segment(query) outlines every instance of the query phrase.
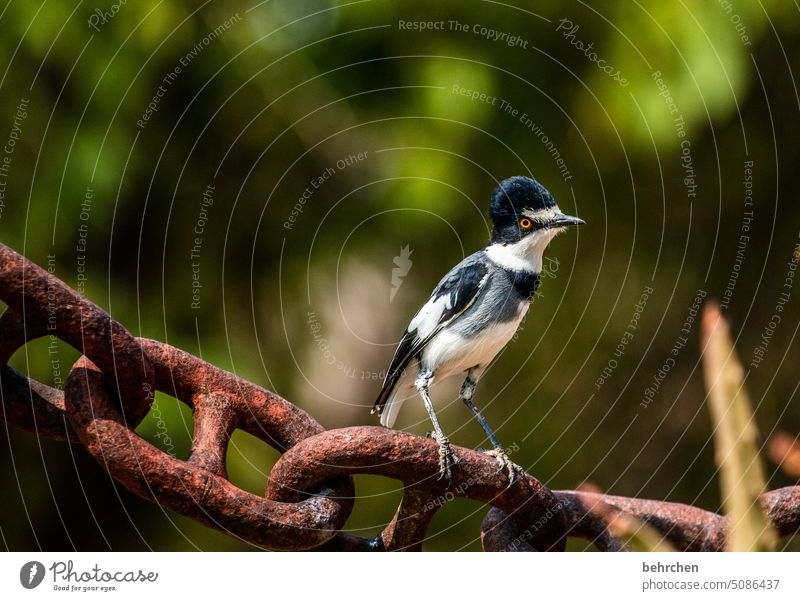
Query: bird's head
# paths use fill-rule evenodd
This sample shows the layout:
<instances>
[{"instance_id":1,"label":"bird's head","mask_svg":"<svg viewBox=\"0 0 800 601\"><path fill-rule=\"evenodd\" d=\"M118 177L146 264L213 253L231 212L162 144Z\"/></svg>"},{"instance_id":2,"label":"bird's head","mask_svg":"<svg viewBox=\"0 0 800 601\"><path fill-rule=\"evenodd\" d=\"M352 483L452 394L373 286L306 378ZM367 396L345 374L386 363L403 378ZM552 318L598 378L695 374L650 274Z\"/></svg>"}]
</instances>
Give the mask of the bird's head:
<instances>
[{"instance_id":1,"label":"bird's head","mask_svg":"<svg viewBox=\"0 0 800 601\"><path fill-rule=\"evenodd\" d=\"M527 245L541 239L545 244L566 227L585 223L581 219L566 215L560 210L550 192L536 180L523 176L514 176L503 181L495 188L490 201L489 214L493 224L492 243L506 245L524 241Z\"/></svg>"}]
</instances>

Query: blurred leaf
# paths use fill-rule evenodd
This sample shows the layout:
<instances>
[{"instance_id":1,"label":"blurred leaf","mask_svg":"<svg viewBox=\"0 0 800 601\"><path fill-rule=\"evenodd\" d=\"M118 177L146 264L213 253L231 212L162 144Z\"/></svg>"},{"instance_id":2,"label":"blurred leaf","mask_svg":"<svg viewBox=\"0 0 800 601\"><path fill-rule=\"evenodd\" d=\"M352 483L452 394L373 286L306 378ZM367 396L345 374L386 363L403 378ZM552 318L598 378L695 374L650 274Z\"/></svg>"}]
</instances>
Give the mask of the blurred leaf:
<instances>
[{"instance_id":1,"label":"blurred leaf","mask_svg":"<svg viewBox=\"0 0 800 601\"><path fill-rule=\"evenodd\" d=\"M775 464L780 466L784 473L794 478L800 478L800 444L795 437L786 432L777 432L770 437L767 446L767 452L769 457Z\"/></svg>"},{"instance_id":2,"label":"blurred leaf","mask_svg":"<svg viewBox=\"0 0 800 601\"><path fill-rule=\"evenodd\" d=\"M761 551L774 550L777 536L761 510L758 497L765 489L765 476L759 455L758 434L750 401L744 386L744 371L734 349L728 325L715 302L705 306L703 317L703 366L716 445L716 462L719 467L723 507L730 521L727 551Z\"/></svg>"}]
</instances>

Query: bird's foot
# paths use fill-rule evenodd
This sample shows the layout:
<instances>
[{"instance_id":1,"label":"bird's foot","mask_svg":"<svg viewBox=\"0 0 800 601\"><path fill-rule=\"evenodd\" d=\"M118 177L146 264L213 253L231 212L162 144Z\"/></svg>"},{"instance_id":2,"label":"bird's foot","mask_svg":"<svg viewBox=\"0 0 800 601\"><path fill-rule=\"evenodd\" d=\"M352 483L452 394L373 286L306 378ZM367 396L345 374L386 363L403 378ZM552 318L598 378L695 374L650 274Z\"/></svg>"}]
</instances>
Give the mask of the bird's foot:
<instances>
[{"instance_id":1,"label":"bird's foot","mask_svg":"<svg viewBox=\"0 0 800 601\"><path fill-rule=\"evenodd\" d=\"M493 457L498 462L499 466L498 472L506 472L508 476L508 486L511 486L515 481L518 474L524 474L525 470L520 466L510 460L505 450L501 447L498 447L492 450L482 451L487 455Z\"/></svg>"},{"instance_id":2,"label":"bird's foot","mask_svg":"<svg viewBox=\"0 0 800 601\"><path fill-rule=\"evenodd\" d=\"M449 440L443 433L432 432L430 436L439 444L439 481L446 477L448 481L452 481L453 467L457 464L458 460L452 451L450 445Z\"/></svg>"}]
</instances>

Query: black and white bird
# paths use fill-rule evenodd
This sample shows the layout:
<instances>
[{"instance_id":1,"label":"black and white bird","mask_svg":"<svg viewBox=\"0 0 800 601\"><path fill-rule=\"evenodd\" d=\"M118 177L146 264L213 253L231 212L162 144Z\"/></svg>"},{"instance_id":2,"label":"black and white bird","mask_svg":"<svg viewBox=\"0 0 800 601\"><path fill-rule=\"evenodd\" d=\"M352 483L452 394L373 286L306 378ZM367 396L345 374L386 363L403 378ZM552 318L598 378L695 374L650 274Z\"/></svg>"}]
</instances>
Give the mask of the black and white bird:
<instances>
[{"instance_id":1,"label":"black and white bird","mask_svg":"<svg viewBox=\"0 0 800 601\"><path fill-rule=\"evenodd\" d=\"M372 411L379 413L381 425L392 427L404 401L417 391L422 398L434 429L431 435L440 446L440 477L451 478L455 459L437 418L429 393L432 384L449 376L463 374L465 378L459 395L482 427L494 449L485 452L497 459L501 469L506 470L511 484L519 467L509 460L506 452L480 411L472 401L477 382L493 359L515 334L539 285L544 251L550 241L567 227L584 223L581 219L563 214L550 192L534 179L517 175L505 180L496 187L490 201L489 213L493 226L490 244L459 263L439 282L428 301L414 316L399 343Z\"/></svg>"}]
</instances>

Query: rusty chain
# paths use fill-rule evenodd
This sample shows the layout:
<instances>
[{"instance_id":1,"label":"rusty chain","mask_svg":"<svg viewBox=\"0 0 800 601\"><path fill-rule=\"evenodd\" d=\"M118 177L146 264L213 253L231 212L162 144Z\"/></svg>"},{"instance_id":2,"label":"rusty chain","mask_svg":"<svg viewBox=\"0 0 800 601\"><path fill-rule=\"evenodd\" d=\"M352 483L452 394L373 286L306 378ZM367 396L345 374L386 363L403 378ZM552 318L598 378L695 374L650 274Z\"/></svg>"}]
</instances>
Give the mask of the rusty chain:
<instances>
[{"instance_id":1,"label":"rusty chain","mask_svg":"<svg viewBox=\"0 0 800 601\"><path fill-rule=\"evenodd\" d=\"M438 481L438 446L433 440L379 427L365 426L326 430L304 411L279 396L168 344L136 337L96 305L82 297L58 278L0 243L0 297L9 306L0 318L0 389L4 419L39 436L81 444L112 477L134 493L206 525L265 548L280 550L420 550L433 514L445 501L457 496L481 501L492 506L481 526L482 548L493 551L561 551L570 536L591 540L601 550L624 550L623 544L608 525L615 514L630 514L655 528L679 550L722 550L727 525L723 516L687 505L574 491L552 491L527 473L510 487L493 459L471 449L456 448L460 461L452 482ZM355 503L354 474L376 474L399 480L405 486L402 501L388 526L376 538L363 538L341 531ZM173 396L193 408L194 431L191 453L184 462L158 449L133 431L150 410L156 389ZM6 364L12 355L30 340L46 335L55 335L83 354L70 371L63 392L26 377ZM240 490L227 479L225 460L230 435L237 428L254 435L283 454L271 471L264 497ZM762 494L762 506L781 535L800 533L800 487L788 487Z\"/></svg>"}]
</instances>

